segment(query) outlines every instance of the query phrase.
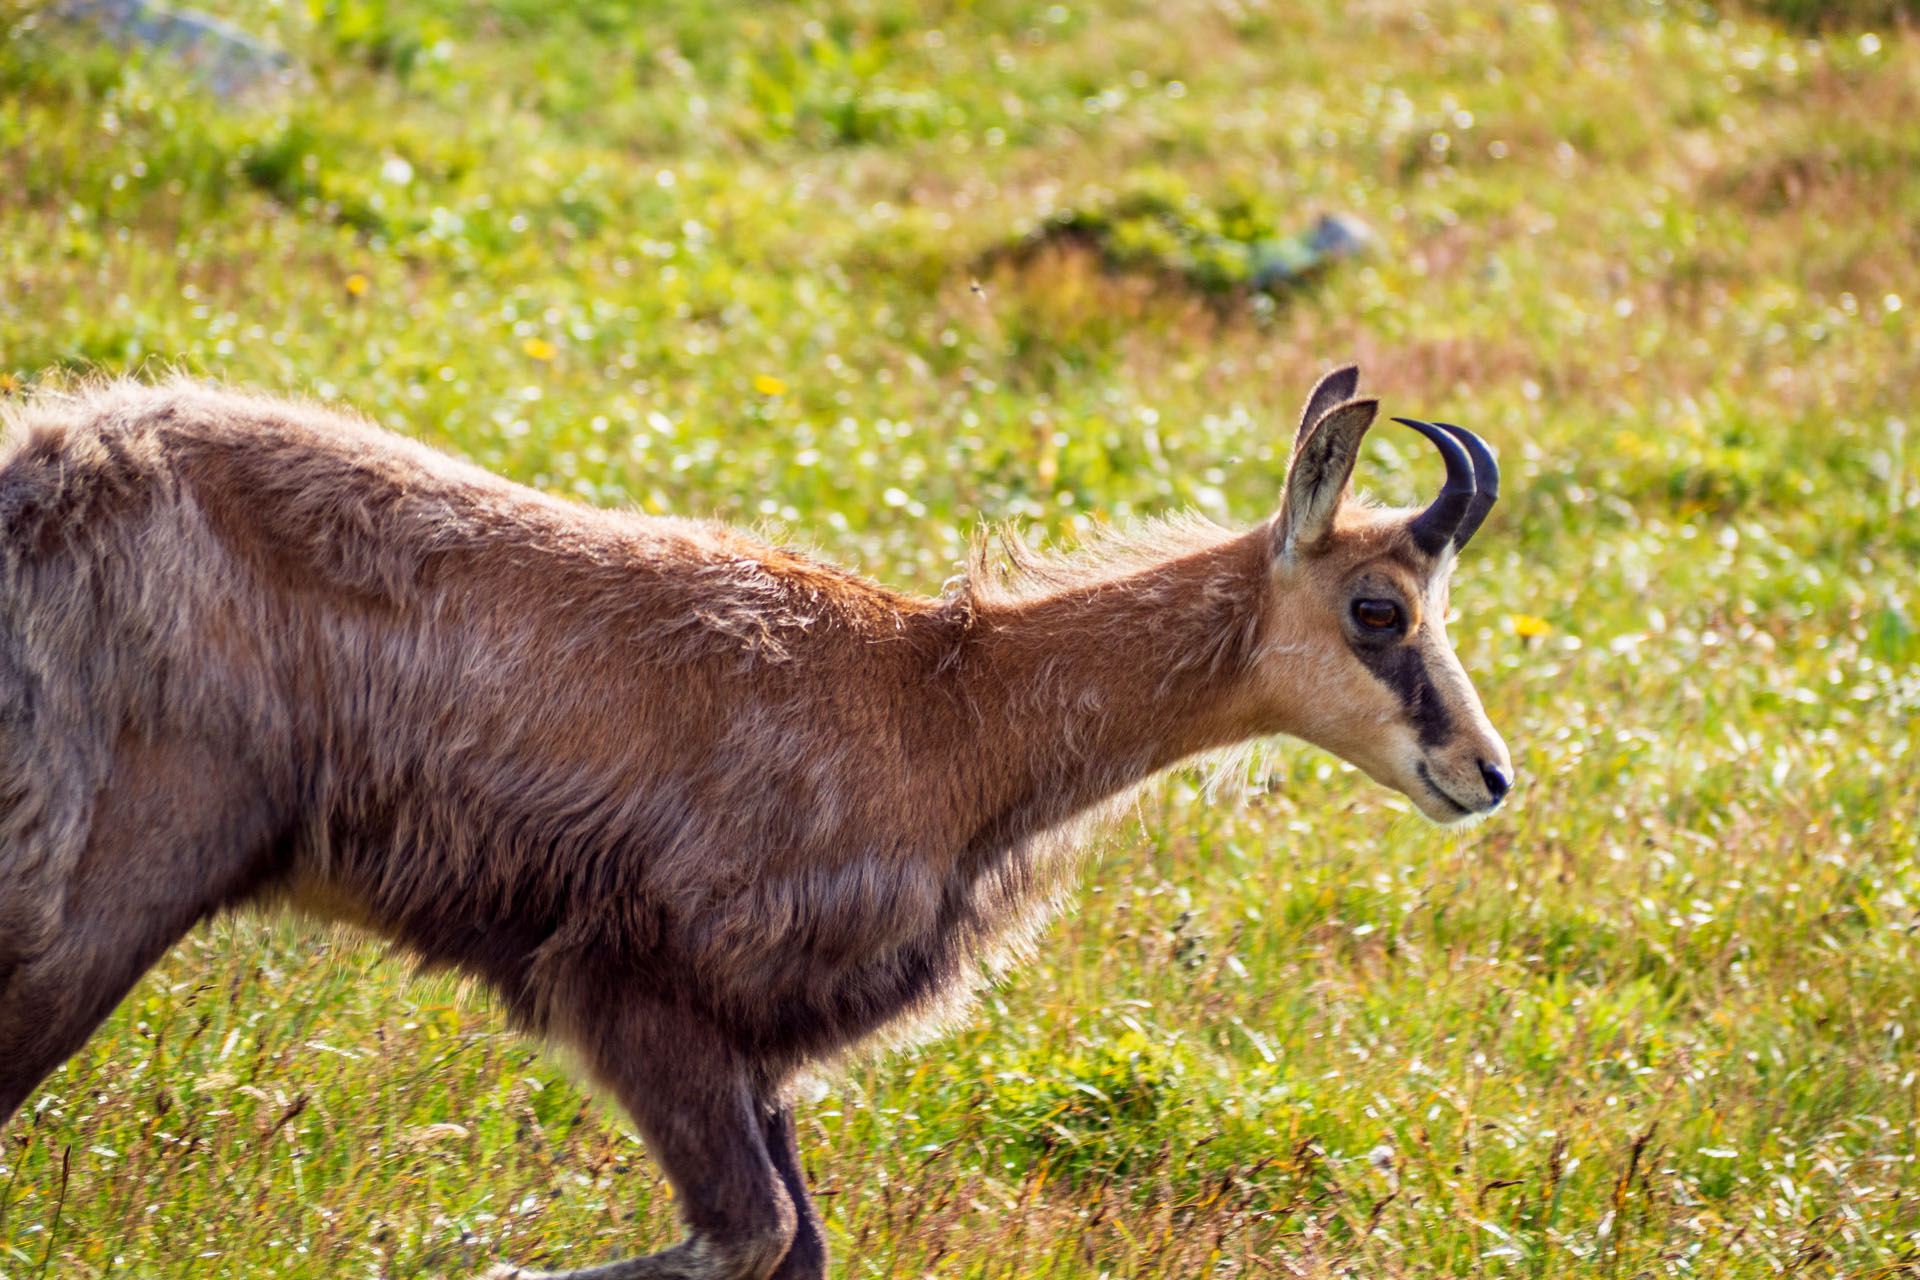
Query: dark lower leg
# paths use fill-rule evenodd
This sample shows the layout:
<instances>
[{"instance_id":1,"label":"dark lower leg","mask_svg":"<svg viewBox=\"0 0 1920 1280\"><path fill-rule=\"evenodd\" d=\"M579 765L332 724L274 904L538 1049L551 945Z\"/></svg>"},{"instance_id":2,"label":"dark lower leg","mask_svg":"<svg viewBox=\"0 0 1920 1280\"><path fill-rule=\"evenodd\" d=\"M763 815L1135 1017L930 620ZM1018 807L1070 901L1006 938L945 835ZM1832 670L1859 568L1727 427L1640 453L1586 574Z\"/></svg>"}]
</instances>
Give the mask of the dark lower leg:
<instances>
[{"instance_id":1,"label":"dark lower leg","mask_svg":"<svg viewBox=\"0 0 1920 1280\"><path fill-rule=\"evenodd\" d=\"M686 1242L664 1252L582 1270L547 1274L501 1269L497 1277L542 1276L542 1280L766 1280L775 1273L796 1237L798 1208L769 1152L763 1122L764 1110L749 1088L747 1072L723 1040L697 1020L666 1006L641 1005L600 1013L591 1026L582 1027L584 1011L569 1011L563 1022L579 1029L573 1037L585 1052L596 1076L616 1092L672 1185L690 1233Z\"/></svg>"},{"instance_id":2,"label":"dark lower leg","mask_svg":"<svg viewBox=\"0 0 1920 1280\"><path fill-rule=\"evenodd\" d=\"M764 1141L773 1164L795 1208L797 1220L793 1241L773 1276L773 1280L824 1280L827 1274L828 1255L821 1218L809 1192L798 1149L794 1116L790 1106L781 1105L766 1112L763 1125Z\"/></svg>"}]
</instances>

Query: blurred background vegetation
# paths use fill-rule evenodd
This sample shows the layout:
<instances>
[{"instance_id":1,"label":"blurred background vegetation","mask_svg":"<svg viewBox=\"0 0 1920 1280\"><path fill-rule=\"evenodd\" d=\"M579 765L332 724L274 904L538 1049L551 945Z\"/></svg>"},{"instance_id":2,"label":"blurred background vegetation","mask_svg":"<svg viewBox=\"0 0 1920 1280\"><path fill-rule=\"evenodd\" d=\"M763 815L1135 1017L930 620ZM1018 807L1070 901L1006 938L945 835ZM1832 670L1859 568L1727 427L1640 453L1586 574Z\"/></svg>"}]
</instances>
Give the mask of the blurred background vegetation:
<instances>
[{"instance_id":1,"label":"blurred background vegetation","mask_svg":"<svg viewBox=\"0 0 1920 1280\"><path fill-rule=\"evenodd\" d=\"M843 1276L1920 1276L1920 877L1912 858L1920 790L1920 355L1920 45L1911 4L1188 0L824 0L808 5L717 0L208 0L203 8L283 55L249 76L200 46L156 52L48 5L0 0L0 394L98 373L193 374L337 401L529 483L595 503L746 521L904 588L935 592L981 521L1013 520L1060 544L1103 524L1186 506L1243 525L1270 514L1300 398L1325 367L1356 359L1389 410L1468 423L1502 450L1506 495L1458 574L1454 636L1520 768L1510 807L1472 832L1441 834L1324 753L1277 742L1244 775L1172 777L1101 843L1079 907L963 1027L924 1048L851 1062L806 1111L802 1134ZM0 1276L462 1277L496 1259L581 1265L673 1239L672 1201L635 1139L468 990L423 978L359 939L246 917L206 928L171 955L0 1141ZM1416 502L1438 483L1430 449L1386 429L1363 456L1361 484L1387 501ZM1310 236L1327 217L1367 231L1363 253L1315 258Z\"/></svg>"}]
</instances>

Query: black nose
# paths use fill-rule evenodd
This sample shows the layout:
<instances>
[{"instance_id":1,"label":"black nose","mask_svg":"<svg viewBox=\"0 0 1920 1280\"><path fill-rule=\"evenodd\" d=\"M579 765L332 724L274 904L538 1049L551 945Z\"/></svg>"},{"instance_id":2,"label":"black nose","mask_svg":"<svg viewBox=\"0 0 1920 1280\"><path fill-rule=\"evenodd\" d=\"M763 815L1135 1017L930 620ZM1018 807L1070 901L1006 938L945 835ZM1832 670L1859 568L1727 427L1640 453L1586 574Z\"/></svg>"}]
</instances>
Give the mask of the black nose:
<instances>
[{"instance_id":1,"label":"black nose","mask_svg":"<svg viewBox=\"0 0 1920 1280\"><path fill-rule=\"evenodd\" d=\"M1478 766L1484 783L1494 804L1499 804L1511 788L1511 778L1499 765L1483 760Z\"/></svg>"}]
</instances>

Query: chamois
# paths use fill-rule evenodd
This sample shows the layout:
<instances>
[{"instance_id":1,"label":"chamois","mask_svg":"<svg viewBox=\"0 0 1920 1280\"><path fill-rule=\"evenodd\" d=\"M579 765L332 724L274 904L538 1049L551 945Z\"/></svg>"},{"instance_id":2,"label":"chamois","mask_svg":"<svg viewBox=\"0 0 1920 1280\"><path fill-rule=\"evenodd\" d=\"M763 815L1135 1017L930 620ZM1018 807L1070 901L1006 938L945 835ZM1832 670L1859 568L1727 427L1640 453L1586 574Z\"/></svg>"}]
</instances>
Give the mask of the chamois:
<instances>
[{"instance_id":1,"label":"chamois","mask_svg":"<svg viewBox=\"0 0 1920 1280\"><path fill-rule=\"evenodd\" d=\"M244 903L277 903L382 934L422 959L487 981L521 1028L566 1043L627 1110L674 1186L690 1235L663 1253L563 1274L576 1280L819 1280L828 1256L796 1147L790 1084L807 1065L955 1013L987 967L1022 947L1073 876L1079 833L1117 797L1182 758L1264 735L1292 734L1337 752L1444 824L1494 809L1508 790L1512 765L1445 636L1450 568L1497 493L1494 455L1466 430L1405 419L1444 455L1446 486L1423 511L1381 510L1350 500L1351 470L1376 408L1347 367L1320 380L1301 418L1276 517L1238 534L1194 518L1164 522L1074 560L1023 556L997 575L979 553L962 587L937 600L911 597L719 525L597 510L520 487L352 416L178 381L40 394L8 409L0 460L0 1126L195 922Z\"/></svg>"}]
</instances>

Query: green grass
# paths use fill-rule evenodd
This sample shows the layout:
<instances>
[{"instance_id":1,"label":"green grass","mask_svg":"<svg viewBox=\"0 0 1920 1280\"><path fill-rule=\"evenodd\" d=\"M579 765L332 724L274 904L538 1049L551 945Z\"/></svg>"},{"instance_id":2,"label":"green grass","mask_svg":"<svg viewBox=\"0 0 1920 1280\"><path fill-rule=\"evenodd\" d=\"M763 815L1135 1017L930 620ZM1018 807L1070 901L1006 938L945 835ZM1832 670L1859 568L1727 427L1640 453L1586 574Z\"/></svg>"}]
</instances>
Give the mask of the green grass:
<instances>
[{"instance_id":1,"label":"green grass","mask_svg":"<svg viewBox=\"0 0 1920 1280\"><path fill-rule=\"evenodd\" d=\"M1098 524L1186 506L1245 523L1271 512L1298 401L1321 369L1356 358L1391 410L1469 423L1502 449L1506 496L1459 571L1454 635L1520 771L1511 806L1468 834L1442 834L1327 755L1285 742L1214 792L1176 775L1101 843L1077 911L955 1032L920 1049L853 1062L804 1113L803 1137L843 1277L1920 1275L1920 410L1920 40L1879 2L1815 21L1794 4L1271 4L1253 0L681 2L633 12L614 0L221 0L208 6L287 47L307 70L297 92L223 105L171 60L102 50L22 0L0 0L0 372L9 388L89 370L192 373L339 400L522 480L589 501L762 523L895 584L935 592L979 521L1013 518L1066 543ZM0 1277L462 1277L496 1257L583 1265L672 1239L672 1202L636 1140L487 1005L353 938L247 918L206 928L167 957L0 1142ZM1010 254L1069 211L1111 209L1143 190L1170 192L1209 235L1249 208L1284 235L1341 211L1374 225L1384 250L1271 297L1194 283L1180 236L1137 235L1119 258L1070 243ZM1407 502L1438 484L1431 450L1384 430L1362 460L1366 486Z\"/></svg>"}]
</instances>

